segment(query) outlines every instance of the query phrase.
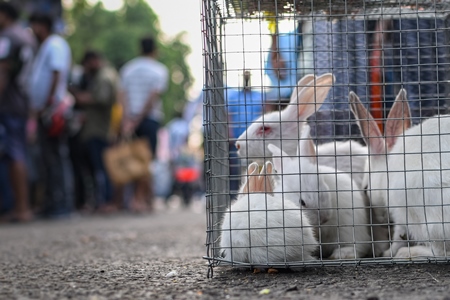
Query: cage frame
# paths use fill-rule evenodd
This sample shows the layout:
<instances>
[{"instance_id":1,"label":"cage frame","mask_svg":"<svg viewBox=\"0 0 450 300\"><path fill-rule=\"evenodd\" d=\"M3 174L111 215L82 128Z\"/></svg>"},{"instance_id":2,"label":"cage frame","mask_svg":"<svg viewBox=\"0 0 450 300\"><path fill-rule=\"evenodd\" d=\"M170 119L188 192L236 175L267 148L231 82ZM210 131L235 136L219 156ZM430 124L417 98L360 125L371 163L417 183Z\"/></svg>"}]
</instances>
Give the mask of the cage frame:
<instances>
[{"instance_id":1,"label":"cage frame","mask_svg":"<svg viewBox=\"0 0 450 300\"><path fill-rule=\"evenodd\" d=\"M218 241L219 233L214 227L222 214L232 201L228 192L229 162L225 159L229 154L227 133L229 129L226 109L223 79L223 72L227 70L224 61L222 43L224 36L223 29L228 20L235 19L244 19L279 18L300 20L304 18L347 18L351 15L352 19L374 20L381 18L409 17L413 19L426 18L441 18L445 21L446 41L449 46L450 34L450 2L433 0L429 6L430 2L421 0L400 2L411 5L411 7L401 8L396 7L400 1L367 1L361 0L345 1L345 11L333 9L333 3L339 2L331 0L321 2L323 6L313 7L313 0L290 0L282 2L275 0L222 0L226 7L221 6L218 0L202 0L202 31L204 38L204 109L206 197L207 236L206 241L207 254L203 258L208 261L208 277L212 277L214 268L222 264L246 268L278 268L305 267L379 265L436 263L450 263L450 257L430 257L418 259L401 259L390 257L372 257L351 259L304 261L299 264L295 263L255 264L227 261L219 257L218 253L219 249L213 245ZM264 16L261 12L265 9L261 4L276 4L269 11L274 14L270 16ZM241 6L246 3L259 3L257 10ZM306 7L309 2L309 10L292 10L293 7ZM290 7L280 6L280 3L291 3ZM447 112L449 99L447 90L446 100ZM362 3L363 7L356 7L356 3ZM220 203L228 203L225 207L218 205ZM330 14L322 14L328 10ZM307 17L304 13L311 13ZM448 64L445 69L450 70ZM349 5L353 9L347 9ZM418 9L423 6L427 8Z\"/></svg>"}]
</instances>

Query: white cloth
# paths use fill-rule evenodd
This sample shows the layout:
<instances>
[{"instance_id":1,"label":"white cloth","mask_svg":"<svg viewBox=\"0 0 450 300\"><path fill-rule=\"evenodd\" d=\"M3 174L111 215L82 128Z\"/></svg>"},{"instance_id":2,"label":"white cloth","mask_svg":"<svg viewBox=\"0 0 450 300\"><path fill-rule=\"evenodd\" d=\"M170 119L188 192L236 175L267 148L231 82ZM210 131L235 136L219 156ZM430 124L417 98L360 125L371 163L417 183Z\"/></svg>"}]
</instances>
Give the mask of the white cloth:
<instances>
[{"instance_id":1,"label":"white cloth","mask_svg":"<svg viewBox=\"0 0 450 300\"><path fill-rule=\"evenodd\" d=\"M59 71L59 78L55 93L55 102L61 102L67 93L68 76L69 76L71 65L71 51L67 42L61 37L55 34L53 34L44 41L40 47L37 54L32 67L29 86L29 92L32 109L39 110L43 108L49 96L51 85L53 71Z\"/></svg>"},{"instance_id":2,"label":"white cloth","mask_svg":"<svg viewBox=\"0 0 450 300\"><path fill-rule=\"evenodd\" d=\"M127 101L127 113L132 117L139 115L142 111L150 95L155 92L160 94L166 90L168 82L168 69L161 63L149 57L137 57L126 64L122 67L121 72L122 87L124 91ZM162 103L160 99L158 99L149 114L148 117L157 121L161 121L164 117L162 107Z\"/></svg>"}]
</instances>

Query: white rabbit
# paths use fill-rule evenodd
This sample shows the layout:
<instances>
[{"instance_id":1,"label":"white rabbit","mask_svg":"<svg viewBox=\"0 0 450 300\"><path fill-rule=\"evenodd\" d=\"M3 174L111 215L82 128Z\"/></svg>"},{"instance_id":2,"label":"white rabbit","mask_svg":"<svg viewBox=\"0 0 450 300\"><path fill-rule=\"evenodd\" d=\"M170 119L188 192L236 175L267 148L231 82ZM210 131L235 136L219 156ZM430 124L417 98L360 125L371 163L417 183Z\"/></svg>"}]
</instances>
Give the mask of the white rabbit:
<instances>
[{"instance_id":1,"label":"white rabbit","mask_svg":"<svg viewBox=\"0 0 450 300\"><path fill-rule=\"evenodd\" d=\"M275 196L279 193L286 195L294 193L315 228L315 232L319 239L321 247L321 257L335 259L351 259L368 256L371 250L371 237L369 233L369 226L368 213L365 202L365 198L361 190L353 190L354 184L349 175L338 171L330 167L318 165L316 159L316 155L312 139L301 139L298 156L290 158L277 147L269 144L269 149L273 154L273 160L275 168L280 173L280 183L275 189ZM309 126L304 126L305 136L309 136Z\"/></svg>"},{"instance_id":2,"label":"white rabbit","mask_svg":"<svg viewBox=\"0 0 450 300\"><path fill-rule=\"evenodd\" d=\"M243 134L237 139L236 146L239 156L248 158L252 160L265 160L272 155L267 149L268 144L273 144L281 149L285 152L291 155L295 155L297 150L298 142L301 135L302 126L307 123L307 119L320 108L328 93L334 80L334 76L329 73L316 78L314 75L306 75L299 81L291 96L290 103L282 112L271 112L262 116L253 122ZM345 142L332 142L317 146L318 160L318 164L332 167L344 172L349 172L357 184L361 183L363 176L364 167L367 159L367 148L354 141L347 141Z\"/></svg>"},{"instance_id":3,"label":"white rabbit","mask_svg":"<svg viewBox=\"0 0 450 300\"><path fill-rule=\"evenodd\" d=\"M273 192L272 180L267 180L266 172L271 175L272 165L269 161L260 173L264 176L258 176L259 165L253 162L248 168L248 180L241 188L241 192L250 192L240 195L225 214L221 227L221 247L223 259L237 263L247 263L255 265L265 265L314 260L313 253L317 251L318 244L314 236L312 227L308 219L294 202L283 198L281 195L273 196L268 193Z\"/></svg>"},{"instance_id":4,"label":"white rabbit","mask_svg":"<svg viewBox=\"0 0 450 300\"><path fill-rule=\"evenodd\" d=\"M354 188L361 188L363 182L365 166L368 158L368 148L355 141L350 140L344 142L338 141L321 144L316 147L317 157L317 161L319 165L328 166L334 168L351 176L352 180L357 184Z\"/></svg>"},{"instance_id":5,"label":"white rabbit","mask_svg":"<svg viewBox=\"0 0 450 300\"><path fill-rule=\"evenodd\" d=\"M349 97L351 108L357 119L362 133L369 147L369 159L365 181L378 221L388 223L389 213L394 223L394 233L391 248L384 252L385 256L407 257L422 256L443 256L450 253L450 123L450 115L435 116L418 125L411 128L410 112L406 92L403 88L399 93L392 107L385 125L385 136L382 135L376 123L370 114L364 107L356 94L350 93ZM405 238L409 241L413 240L418 245L414 246L409 245Z\"/></svg>"}]
</instances>

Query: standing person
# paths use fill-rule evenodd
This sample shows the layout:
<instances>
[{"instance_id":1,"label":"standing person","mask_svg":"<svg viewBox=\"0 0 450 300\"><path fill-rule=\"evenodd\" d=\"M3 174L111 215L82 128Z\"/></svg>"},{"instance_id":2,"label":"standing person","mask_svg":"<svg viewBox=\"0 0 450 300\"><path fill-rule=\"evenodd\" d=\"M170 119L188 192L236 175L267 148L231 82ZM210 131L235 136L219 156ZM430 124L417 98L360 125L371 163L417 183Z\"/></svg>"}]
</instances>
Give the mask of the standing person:
<instances>
[{"instance_id":1,"label":"standing person","mask_svg":"<svg viewBox=\"0 0 450 300\"><path fill-rule=\"evenodd\" d=\"M50 217L62 217L70 214L73 206L73 193L72 170L69 155L67 137L64 131L64 120L61 110L63 102L67 96L67 86L71 63L71 53L68 43L60 36L52 32L53 20L47 15L34 14L29 19L30 25L39 43L39 49L33 64L29 87L30 91L31 103L35 117L39 117L38 128L40 145L45 166L46 180L46 203L45 213Z\"/></svg>"},{"instance_id":2,"label":"standing person","mask_svg":"<svg viewBox=\"0 0 450 300\"><path fill-rule=\"evenodd\" d=\"M1 163L6 164L8 171L14 199L14 210L11 218L21 221L27 221L31 219L32 215L29 204L26 159L26 127L29 110L29 106L28 99L26 95L25 83L33 57L34 45L34 40L31 34L22 28L16 22L18 18L19 14L13 5L2 1L0 4L0 126L3 133L2 144L0 156Z\"/></svg>"},{"instance_id":3,"label":"standing person","mask_svg":"<svg viewBox=\"0 0 450 300\"><path fill-rule=\"evenodd\" d=\"M129 135L134 132L138 136L147 138L154 158L156 156L157 134L160 124L163 119L162 103L160 97L167 87L168 81L168 69L156 59L157 55L156 42L152 37L146 37L141 40L141 56L138 57L125 64L121 71L122 86L124 93L124 125L123 130L125 135ZM150 208L151 210L152 192L152 180L147 178L137 182L134 197L131 203L131 208L138 211L147 209L146 201L150 201Z\"/></svg>"},{"instance_id":4,"label":"standing person","mask_svg":"<svg viewBox=\"0 0 450 300\"><path fill-rule=\"evenodd\" d=\"M112 187L103 162L103 152L108 146L110 135L111 111L112 107L117 100L119 77L116 71L105 62L100 53L93 51L87 51L84 56L82 63L84 67L85 76L87 79L87 87L85 91L76 91L74 95L79 106L84 108L85 120L80 135L80 140L87 152L89 160L93 170L95 186L96 206L98 210L108 212L116 209L111 202L112 198Z\"/></svg>"}]
</instances>

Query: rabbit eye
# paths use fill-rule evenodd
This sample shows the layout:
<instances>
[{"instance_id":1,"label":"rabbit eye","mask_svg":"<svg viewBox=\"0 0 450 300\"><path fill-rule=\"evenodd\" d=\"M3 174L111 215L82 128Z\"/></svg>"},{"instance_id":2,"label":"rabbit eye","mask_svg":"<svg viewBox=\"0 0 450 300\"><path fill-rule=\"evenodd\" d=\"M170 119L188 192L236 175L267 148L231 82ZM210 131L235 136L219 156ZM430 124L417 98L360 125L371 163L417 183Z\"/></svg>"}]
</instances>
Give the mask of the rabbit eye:
<instances>
[{"instance_id":1,"label":"rabbit eye","mask_svg":"<svg viewBox=\"0 0 450 300\"><path fill-rule=\"evenodd\" d=\"M265 135L269 134L272 130L270 127L266 126L261 126L258 131L258 135Z\"/></svg>"},{"instance_id":2,"label":"rabbit eye","mask_svg":"<svg viewBox=\"0 0 450 300\"><path fill-rule=\"evenodd\" d=\"M364 188L364 192L367 197L368 191L368 186L367 184Z\"/></svg>"},{"instance_id":3,"label":"rabbit eye","mask_svg":"<svg viewBox=\"0 0 450 300\"><path fill-rule=\"evenodd\" d=\"M304 200L302 199L300 199L301 206L305 206L306 208L306 204Z\"/></svg>"}]
</instances>

